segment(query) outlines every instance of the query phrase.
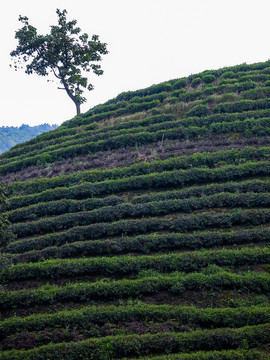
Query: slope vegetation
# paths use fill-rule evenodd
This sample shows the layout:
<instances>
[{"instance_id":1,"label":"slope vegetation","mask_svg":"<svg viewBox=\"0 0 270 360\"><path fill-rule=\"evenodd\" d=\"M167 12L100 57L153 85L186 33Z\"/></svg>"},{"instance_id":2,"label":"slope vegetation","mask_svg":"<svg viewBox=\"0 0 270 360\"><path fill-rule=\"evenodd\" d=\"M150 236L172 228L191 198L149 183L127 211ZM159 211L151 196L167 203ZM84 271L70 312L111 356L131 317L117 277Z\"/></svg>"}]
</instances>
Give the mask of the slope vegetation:
<instances>
[{"instance_id":1,"label":"slope vegetation","mask_svg":"<svg viewBox=\"0 0 270 360\"><path fill-rule=\"evenodd\" d=\"M269 358L270 318L269 296L270 290L269 264L270 254L270 161L270 61L209 71L151 86L146 89L124 93L51 131L15 147L0 156L0 175L8 184L9 203L8 216L17 239L1 248L2 261L0 303L2 311L0 334L3 360L19 359L30 360L61 359L70 360L81 359L190 359L195 360L218 359L252 360Z\"/></svg>"}]
</instances>

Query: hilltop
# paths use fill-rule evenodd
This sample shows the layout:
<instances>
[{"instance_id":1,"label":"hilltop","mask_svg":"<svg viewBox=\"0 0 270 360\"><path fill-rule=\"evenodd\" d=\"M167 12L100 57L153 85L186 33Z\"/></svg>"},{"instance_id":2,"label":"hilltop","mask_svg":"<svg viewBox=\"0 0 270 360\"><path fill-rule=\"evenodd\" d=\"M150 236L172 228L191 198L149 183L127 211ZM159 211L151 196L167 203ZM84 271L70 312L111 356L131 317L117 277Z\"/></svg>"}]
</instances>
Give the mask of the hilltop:
<instances>
[{"instance_id":1,"label":"hilltop","mask_svg":"<svg viewBox=\"0 0 270 360\"><path fill-rule=\"evenodd\" d=\"M14 127L4 126L0 127L0 154L8 150L17 144L25 142L43 133L43 132L47 132L56 128L57 128L57 125L41 124L43 125L31 126L23 124L19 127Z\"/></svg>"},{"instance_id":2,"label":"hilltop","mask_svg":"<svg viewBox=\"0 0 270 360\"><path fill-rule=\"evenodd\" d=\"M217 70L211 70L158 84L145 89L125 93L66 122L54 130L43 134L0 155L0 174L7 183L9 200L8 217L16 239L0 250L5 261L1 274L2 290L0 294L2 313L0 329L3 360L20 359L28 360L55 359L141 359L162 360L191 359L244 360L269 359L270 317L269 296L270 180L270 61L249 65L245 64Z\"/></svg>"}]
</instances>

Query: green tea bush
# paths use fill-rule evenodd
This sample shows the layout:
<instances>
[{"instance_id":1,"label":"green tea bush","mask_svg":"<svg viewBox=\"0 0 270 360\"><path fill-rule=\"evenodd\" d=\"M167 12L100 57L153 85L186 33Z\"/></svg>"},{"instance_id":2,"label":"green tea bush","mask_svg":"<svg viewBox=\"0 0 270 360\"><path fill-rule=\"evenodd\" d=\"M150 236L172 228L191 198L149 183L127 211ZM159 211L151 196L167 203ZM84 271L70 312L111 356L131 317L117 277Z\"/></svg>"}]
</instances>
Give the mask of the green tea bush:
<instances>
[{"instance_id":1,"label":"green tea bush","mask_svg":"<svg viewBox=\"0 0 270 360\"><path fill-rule=\"evenodd\" d=\"M9 185L8 190L10 195L17 193L29 194L59 187L67 187L85 182L93 182L102 181L108 179L115 179L124 177L154 173L155 172L170 171L178 169L187 169L193 167L214 167L221 161L228 163L238 163L237 159L254 160L252 159L260 160L268 157L270 153L270 149L267 147L247 147L240 150L236 149L219 151L206 153L196 153L190 156L184 156L172 158L164 160L158 160L150 162L142 162L139 164L134 164L128 167L103 170L91 170L69 175L63 175L52 178L45 178L13 183ZM219 116L218 121L222 122Z\"/></svg>"},{"instance_id":2,"label":"green tea bush","mask_svg":"<svg viewBox=\"0 0 270 360\"><path fill-rule=\"evenodd\" d=\"M267 193L253 193L241 194L221 193L209 196L203 196L200 198L196 198L169 200L146 203L130 204L126 203L122 204L101 207L100 209L96 209L89 211L83 211L75 213L70 213L51 217L31 222L26 222L14 224L10 228L13 233L19 238L45 233L61 231L76 226L84 226L93 223L117 221L123 219L145 217L149 216L153 217L176 213L190 213L197 210L216 208L243 208L270 207L270 195ZM92 206L90 201L90 207Z\"/></svg>"},{"instance_id":3,"label":"green tea bush","mask_svg":"<svg viewBox=\"0 0 270 360\"><path fill-rule=\"evenodd\" d=\"M201 273L191 273L186 275L174 273L170 276L147 277L142 279L130 280L125 279L108 282L104 281L99 281L91 283L83 282L60 286L45 285L33 290L27 290L7 291L0 294L0 303L3 309L18 308L18 307L51 304L58 302L62 303L71 301L74 302L83 302L90 299L97 300L137 297L141 295L148 295L155 294L161 291L168 291L174 294L178 294L184 291L196 291L205 290L218 291L224 289L232 289L261 294L270 291L270 279L268 274L255 272L251 272L244 274L236 274L223 271L225 272L209 275L205 275Z\"/></svg>"},{"instance_id":4,"label":"green tea bush","mask_svg":"<svg viewBox=\"0 0 270 360\"><path fill-rule=\"evenodd\" d=\"M241 100L237 102L233 103L226 103L220 104L214 107L213 112L216 113L238 112L251 110L262 109L266 109L270 108L270 99L264 99L262 100Z\"/></svg>"},{"instance_id":5,"label":"green tea bush","mask_svg":"<svg viewBox=\"0 0 270 360\"><path fill-rule=\"evenodd\" d=\"M218 246L236 246L245 245L251 243L267 243L270 235L270 228L257 227L247 228L242 227L241 230L221 231L195 231L192 233L182 233L172 232L165 234L152 234L135 236L123 236L113 239L80 241L64 244L58 247L54 246L39 250L31 251L20 254L10 254L6 255L13 263L26 262L36 262L47 259L58 258L74 258L84 256L107 256L128 254L129 252L140 254L149 254L153 252L168 251L196 250L204 248L212 248Z\"/></svg>"},{"instance_id":6,"label":"green tea bush","mask_svg":"<svg viewBox=\"0 0 270 360\"><path fill-rule=\"evenodd\" d=\"M2 271L1 278L4 282L8 282L18 280L55 278L70 277L86 275L123 276L133 274L138 274L144 271L155 271L163 273L178 271L183 272L190 272L199 271L204 268L208 271L203 274L213 274L217 272L210 272L210 267L231 266L255 265L267 262L270 255L270 248L255 248L250 249L232 250L223 250L217 251L213 250L207 251L202 251L180 254L173 254L165 255L132 257L130 256L103 258L50 260L37 263L21 264L14 265ZM153 273L147 273L147 276L153 277Z\"/></svg>"},{"instance_id":7,"label":"green tea bush","mask_svg":"<svg viewBox=\"0 0 270 360\"><path fill-rule=\"evenodd\" d=\"M196 106L186 113L186 117L199 116L197 117L207 116L210 112L210 110L208 106L206 105L198 105Z\"/></svg>"},{"instance_id":8,"label":"green tea bush","mask_svg":"<svg viewBox=\"0 0 270 360\"><path fill-rule=\"evenodd\" d=\"M239 165L226 165L215 169L194 167L189 170L179 170L156 172L144 175L132 176L126 178L122 178L114 180L106 180L95 183L87 183L80 185L76 185L65 188L61 187L23 196L19 196L11 198L9 206L9 210L27 206L38 203L59 200L63 198L70 199L80 199L94 197L109 194L115 194L124 191L143 189L158 189L166 187L178 186L183 187L189 185L210 183L212 182L237 180L254 176L264 176L269 175L270 167L268 161L262 161L254 162L249 161Z\"/></svg>"},{"instance_id":9,"label":"green tea bush","mask_svg":"<svg viewBox=\"0 0 270 360\"><path fill-rule=\"evenodd\" d=\"M186 333L165 333L153 334L121 336L108 337L99 339L93 338L77 342L54 344L47 345L27 351L19 350L6 351L2 353L2 360L10 360L15 358L18 360L47 360L50 358L57 360L62 360L63 356L67 360L76 360L79 358L100 360L105 359L118 359L126 356L131 357L147 356L151 354L162 354L166 348L167 354L180 352L189 352L200 350L208 351L213 350L220 350L224 348L236 349L242 346L243 342L247 343L248 348L254 348L254 347L268 342L269 329L269 325L248 326L237 329L229 329L231 328L208 330L199 330ZM223 359L221 357L216 359Z\"/></svg>"},{"instance_id":10,"label":"green tea bush","mask_svg":"<svg viewBox=\"0 0 270 360\"><path fill-rule=\"evenodd\" d=\"M202 77L202 81L207 84L209 84L215 81L216 79L217 78L213 75L209 74L210 75L206 75Z\"/></svg>"},{"instance_id":11,"label":"green tea bush","mask_svg":"<svg viewBox=\"0 0 270 360\"><path fill-rule=\"evenodd\" d=\"M34 314L23 318L17 317L9 318L1 322L0 333L1 337L24 331L40 331L46 328L79 326L82 329L87 329L93 324L101 325L105 323L111 323L115 324L125 322L136 321L145 321L149 322L154 320L160 322L173 319L179 322L179 324L192 326L197 325L203 328L218 327L235 327L237 328L245 326L264 324L268 322L270 317L269 308L265 307L242 307L241 309L227 308L209 308L203 309L190 306L154 305L144 303L138 304L122 306L85 306L79 309L71 310L65 310L49 314Z\"/></svg>"},{"instance_id":12,"label":"green tea bush","mask_svg":"<svg viewBox=\"0 0 270 360\"><path fill-rule=\"evenodd\" d=\"M186 87L188 84L188 80L185 78L181 78L183 79L180 79L174 83L173 88L174 89L180 89Z\"/></svg>"},{"instance_id":13,"label":"green tea bush","mask_svg":"<svg viewBox=\"0 0 270 360\"><path fill-rule=\"evenodd\" d=\"M163 355L152 357L147 357L149 358L144 357L144 360L180 360L178 359L185 360L267 360L267 356L265 353L253 350L237 349L239 350L232 350L210 351L202 351L194 353L181 353L169 355Z\"/></svg>"},{"instance_id":14,"label":"green tea bush","mask_svg":"<svg viewBox=\"0 0 270 360\"><path fill-rule=\"evenodd\" d=\"M232 71L228 71L224 72L221 76L221 78L228 79L234 79L236 75L236 73Z\"/></svg>"},{"instance_id":15,"label":"green tea bush","mask_svg":"<svg viewBox=\"0 0 270 360\"><path fill-rule=\"evenodd\" d=\"M191 86L193 87L196 87L201 84L202 81L200 77L196 77L198 78L194 78L191 82Z\"/></svg>"},{"instance_id":16,"label":"green tea bush","mask_svg":"<svg viewBox=\"0 0 270 360\"><path fill-rule=\"evenodd\" d=\"M14 223L18 222L25 221L35 220L44 216L49 216L75 212L82 211L89 211L105 206L111 206L116 205L122 203L126 201L125 197L112 196L102 199L91 198L89 199L81 200L63 199L55 201L44 203L40 203L10 212L8 214L8 218L10 222Z\"/></svg>"},{"instance_id":17,"label":"green tea bush","mask_svg":"<svg viewBox=\"0 0 270 360\"><path fill-rule=\"evenodd\" d=\"M104 223L92 224L87 226L75 227L62 232L48 234L41 236L22 240L11 243L5 248L5 252L10 253L23 253L32 250L39 249L44 249L51 246L59 246L76 241L94 240L111 236L123 236L145 234L152 232L168 231L175 232L183 232L203 230L211 228L229 228L236 225L246 225L255 226L269 223L270 219L270 211L267 209L253 210L240 210L228 213L202 213L186 216L179 216L172 218L156 218L133 220L123 220L112 223Z\"/></svg>"},{"instance_id":18,"label":"green tea bush","mask_svg":"<svg viewBox=\"0 0 270 360\"><path fill-rule=\"evenodd\" d=\"M256 180L248 180L240 182L232 182L216 184L193 186L179 190L170 190L151 193L151 192L146 195L134 196L129 200L133 204L176 199L183 199L193 197L209 196L217 193L226 192L232 193L239 192L247 193L246 192L260 193L270 191L270 182L267 180ZM115 205L123 203L127 201L125 197L121 196L111 196L103 199L95 198L80 200L65 199L53 201L45 203L40 203L21 208L8 212L9 221L13 223L20 222L24 220L34 220L44 216L57 215L65 213L89 210L105 206Z\"/></svg>"}]
</instances>

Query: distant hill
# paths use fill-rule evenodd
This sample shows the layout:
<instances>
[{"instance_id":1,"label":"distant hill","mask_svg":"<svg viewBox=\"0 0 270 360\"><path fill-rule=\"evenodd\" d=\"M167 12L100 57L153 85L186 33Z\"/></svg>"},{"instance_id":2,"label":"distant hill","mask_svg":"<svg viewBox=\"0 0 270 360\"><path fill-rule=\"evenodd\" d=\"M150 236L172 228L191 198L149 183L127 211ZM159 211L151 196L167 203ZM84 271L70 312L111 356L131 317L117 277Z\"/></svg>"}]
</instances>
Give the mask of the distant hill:
<instances>
[{"instance_id":1,"label":"distant hill","mask_svg":"<svg viewBox=\"0 0 270 360\"><path fill-rule=\"evenodd\" d=\"M45 132L47 132L57 128L57 125L41 124L43 125L31 126L23 124L19 127L10 127L6 126L0 127L0 154L8 150L15 145L21 143L25 142Z\"/></svg>"},{"instance_id":2,"label":"distant hill","mask_svg":"<svg viewBox=\"0 0 270 360\"><path fill-rule=\"evenodd\" d=\"M43 134L0 155L0 176L7 184L8 216L15 239L0 249L0 346L1 360L136 360L270 360L270 66L269 61L250 65L244 64L228 68L206 71L132 92L126 92L66 122L54 130Z\"/></svg>"}]
</instances>

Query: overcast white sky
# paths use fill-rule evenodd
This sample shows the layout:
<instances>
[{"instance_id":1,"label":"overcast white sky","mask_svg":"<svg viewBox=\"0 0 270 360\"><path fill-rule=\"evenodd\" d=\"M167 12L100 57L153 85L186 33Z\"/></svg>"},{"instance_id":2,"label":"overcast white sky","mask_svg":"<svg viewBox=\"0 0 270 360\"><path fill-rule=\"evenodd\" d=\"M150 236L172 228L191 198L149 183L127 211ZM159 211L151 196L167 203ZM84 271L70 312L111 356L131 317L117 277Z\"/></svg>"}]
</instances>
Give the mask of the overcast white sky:
<instances>
[{"instance_id":1,"label":"overcast white sky","mask_svg":"<svg viewBox=\"0 0 270 360\"><path fill-rule=\"evenodd\" d=\"M18 19L19 15L27 16L31 25L35 26L40 34L47 34L50 30L49 25L57 24L56 8L68 10L68 20L76 19L80 28L89 35L98 34L101 41L108 44L109 54L103 56L102 66L104 73L101 77L91 74L90 81L96 87L92 92L85 91L88 102L82 106L83 113L93 106L115 97L123 91L135 90L172 79L190 75L208 69L216 69L227 66L264 61L270 59L270 0L115 0L13 0L0 3L2 16L0 25L1 47L0 65L1 87L0 99L1 103L0 126L18 126L23 123L33 125L44 123L59 124L75 116L75 107L64 91L57 89L56 83L47 83L46 78L35 75L26 75L23 70L17 72L9 68L10 60L10 52L16 48L15 31L22 26Z\"/></svg>"}]
</instances>

